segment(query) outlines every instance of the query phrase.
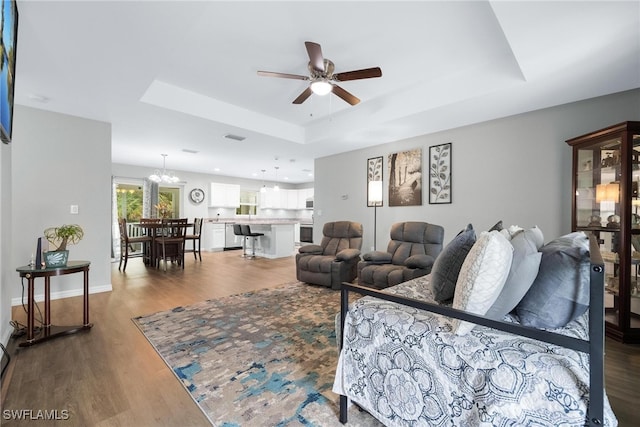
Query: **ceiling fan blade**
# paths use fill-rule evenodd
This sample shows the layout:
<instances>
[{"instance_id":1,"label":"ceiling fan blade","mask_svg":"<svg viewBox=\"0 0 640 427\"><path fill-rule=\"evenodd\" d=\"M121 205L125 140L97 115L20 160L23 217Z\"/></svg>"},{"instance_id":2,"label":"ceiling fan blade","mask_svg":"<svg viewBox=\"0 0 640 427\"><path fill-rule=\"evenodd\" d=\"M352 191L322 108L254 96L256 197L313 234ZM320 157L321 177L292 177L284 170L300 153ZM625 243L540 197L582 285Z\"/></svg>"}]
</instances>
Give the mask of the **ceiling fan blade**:
<instances>
[{"instance_id":1,"label":"ceiling fan blade","mask_svg":"<svg viewBox=\"0 0 640 427\"><path fill-rule=\"evenodd\" d=\"M321 48L319 44L313 42L307 41L305 44L310 60L310 62L314 70L321 72L324 72L324 59Z\"/></svg>"},{"instance_id":2,"label":"ceiling fan blade","mask_svg":"<svg viewBox=\"0 0 640 427\"><path fill-rule=\"evenodd\" d=\"M305 80L309 80L309 77L300 75L291 74L275 72L263 71L256 71L259 76L273 77L284 78L292 79Z\"/></svg>"},{"instance_id":3,"label":"ceiling fan blade","mask_svg":"<svg viewBox=\"0 0 640 427\"><path fill-rule=\"evenodd\" d=\"M361 99L359 99L350 93L339 86L337 85L333 85L333 89L332 92L345 101L351 105L355 105L359 103Z\"/></svg>"},{"instance_id":4,"label":"ceiling fan blade","mask_svg":"<svg viewBox=\"0 0 640 427\"><path fill-rule=\"evenodd\" d=\"M310 97L313 92L312 91L310 87L307 87L293 102L293 104L299 104L303 103L306 99Z\"/></svg>"},{"instance_id":5,"label":"ceiling fan blade","mask_svg":"<svg viewBox=\"0 0 640 427\"><path fill-rule=\"evenodd\" d=\"M345 81L363 79L374 78L382 76L382 70L378 67L370 68L352 71L333 74L333 79L337 81Z\"/></svg>"}]
</instances>

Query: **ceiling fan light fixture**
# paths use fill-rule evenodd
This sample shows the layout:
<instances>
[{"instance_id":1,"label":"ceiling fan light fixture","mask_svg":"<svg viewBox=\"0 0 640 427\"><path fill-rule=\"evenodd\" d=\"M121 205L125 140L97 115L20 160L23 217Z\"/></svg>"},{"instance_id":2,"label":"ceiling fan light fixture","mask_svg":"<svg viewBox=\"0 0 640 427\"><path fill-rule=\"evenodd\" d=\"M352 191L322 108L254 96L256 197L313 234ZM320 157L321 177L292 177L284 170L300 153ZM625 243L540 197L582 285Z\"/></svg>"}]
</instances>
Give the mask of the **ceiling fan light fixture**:
<instances>
[{"instance_id":1,"label":"ceiling fan light fixture","mask_svg":"<svg viewBox=\"0 0 640 427\"><path fill-rule=\"evenodd\" d=\"M316 94L322 96L326 95L332 91L333 86L327 80L323 79L319 80L317 80L313 82L312 82L310 86L312 91Z\"/></svg>"}]
</instances>

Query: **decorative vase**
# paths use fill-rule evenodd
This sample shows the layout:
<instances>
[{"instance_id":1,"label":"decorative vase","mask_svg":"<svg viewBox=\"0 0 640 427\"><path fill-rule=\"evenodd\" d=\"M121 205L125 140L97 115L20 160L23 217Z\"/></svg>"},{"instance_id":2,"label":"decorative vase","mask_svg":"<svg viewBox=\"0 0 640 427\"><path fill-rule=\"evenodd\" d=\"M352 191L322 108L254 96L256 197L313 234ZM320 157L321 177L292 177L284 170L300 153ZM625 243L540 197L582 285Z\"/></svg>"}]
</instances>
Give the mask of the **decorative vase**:
<instances>
[{"instance_id":1,"label":"decorative vase","mask_svg":"<svg viewBox=\"0 0 640 427\"><path fill-rule=\"evenodd\" d=\"M69 252L67 249L62 251L50 251L44 252L44 259L46 268L54 268L65 267L67 264Z\"/></svg>"}]
</instances>

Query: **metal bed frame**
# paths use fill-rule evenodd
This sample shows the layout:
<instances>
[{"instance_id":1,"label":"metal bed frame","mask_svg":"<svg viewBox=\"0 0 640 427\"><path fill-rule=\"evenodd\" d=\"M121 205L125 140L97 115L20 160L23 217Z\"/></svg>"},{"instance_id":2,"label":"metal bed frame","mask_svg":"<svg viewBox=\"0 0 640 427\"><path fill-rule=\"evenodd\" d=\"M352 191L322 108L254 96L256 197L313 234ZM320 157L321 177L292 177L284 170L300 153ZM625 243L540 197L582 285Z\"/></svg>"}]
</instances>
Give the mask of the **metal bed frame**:
<instances>
[{"instance_id":1,"label":"metal bed frame","mask_svg":"<svg viewBox=\"0 0 640 427\"><path fill-rule=\"evenodd\" d=\"M343 348L345 318L349 307L349 292L353 292L363 295L367 295L442 315L459 319L495 329L545 342L589 354L590 368L590 388L588 412L586 416L585 426L595 427L603 425L604 387L604 265L597 240L594 235L590 235L590 293L589 316L589 340L584 340L517 324L501 321L497 321L463 311L423 301L391 294L386 292L345 282L341 289L341 315L340 348ZM344 424L347 422L347 411L348 397L341 395L339 421Z\"/></svg>"}]
</instances>

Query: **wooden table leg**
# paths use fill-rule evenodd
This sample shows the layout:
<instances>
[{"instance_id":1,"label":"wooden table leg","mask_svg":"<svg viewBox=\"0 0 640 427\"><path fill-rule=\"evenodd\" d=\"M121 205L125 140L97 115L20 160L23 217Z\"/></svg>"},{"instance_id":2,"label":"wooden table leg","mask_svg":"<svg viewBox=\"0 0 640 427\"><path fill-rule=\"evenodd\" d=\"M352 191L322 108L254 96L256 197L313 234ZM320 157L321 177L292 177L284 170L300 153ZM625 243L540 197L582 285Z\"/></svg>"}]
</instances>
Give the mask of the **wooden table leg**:
<instances>
[{"instance_id":1,"label":"wooden table leg","mask_svg":"<svg viewBox=\"0 0 640 427\"><path fill-rule=\"evenodd\" d=\"M83 308L83 326L89 326L89 269L87 268L84 272L84 294L83 299L84 297Z\"/></svg>"},{"instance_id":2,"label":"wooden table leg","mask_svg":"<svg viewBox=\"0 0 640 427\"><path fill-rule=\"evenodd\" d=\"M45 275L44 282L44 302L45 300L44 307L44 327L48 329L51 325L50 302L50 277Z\"/></svg>"},{"instance_id":3,"label":"wooden table leg","mask_svg":"<svg viewBox=\"0 0 640 427\"><path fill-rule=\"evenodd\" d=\"M27 316L27 342L34 342L34 282L35 278L31 275L27 275L28 287L28 293Z\"/></svg>"}]
</instances>

